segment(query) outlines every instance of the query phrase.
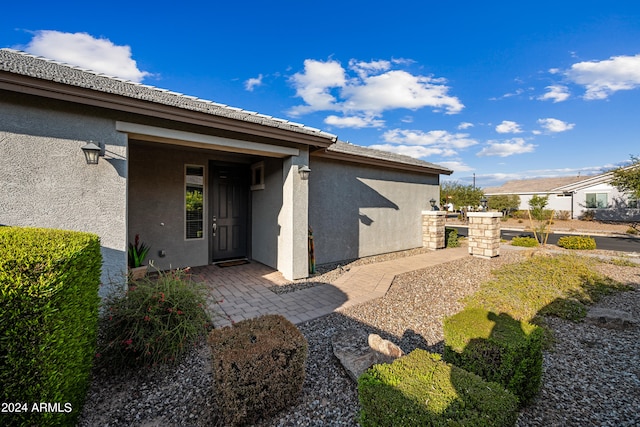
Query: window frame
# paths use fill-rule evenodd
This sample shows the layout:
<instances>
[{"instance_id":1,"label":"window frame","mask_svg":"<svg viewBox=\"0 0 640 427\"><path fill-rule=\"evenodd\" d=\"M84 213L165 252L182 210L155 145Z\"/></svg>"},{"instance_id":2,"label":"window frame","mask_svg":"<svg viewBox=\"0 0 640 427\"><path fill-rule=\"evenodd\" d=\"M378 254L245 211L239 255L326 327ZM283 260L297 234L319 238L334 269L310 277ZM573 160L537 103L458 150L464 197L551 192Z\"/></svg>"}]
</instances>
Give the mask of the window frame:
<instances>
[{"instance_id":1,"label":"window frame","mask_svg":"<svg viewBox=\"0 0 640 427\"><path fill-rule=\"evenodd\" d=\"M183 197L184 229L184 237L185 241L204 240L206 235L205 232L205 207L206 209L205 183L206 169L204 165L194 164L184 164L184 193ZM200 219L189 219L189 213L187 203L187 197L191 187L197 189L198 189L198 185L202 196L201 217ZM196 236L190 236L190 224L196 223L200 222L200 227L196 231ZM202 175L189 174L189 169L196 169L196 168L201 170ZM193 177L200 178L200 183L192 181L198 181L198 179L193 179L189 183L189 176Z\"/></svg>"},{"instance_id":2,"label":"window frame","mask_svg":"<svg viewBox=\"0 0 640 427\"><path fill-rule=\"evenodd\" d=\"M585 193L585 206L589 209L604 209L608 208L609 204L608 205L609 194L605 192L592 192L588 193ZM594 196L595 206L592 202L591 205L589 199L590 194ZM601 205L601 201L599 196L604 196L604 204Z\"/></svg>"}]
</instances>

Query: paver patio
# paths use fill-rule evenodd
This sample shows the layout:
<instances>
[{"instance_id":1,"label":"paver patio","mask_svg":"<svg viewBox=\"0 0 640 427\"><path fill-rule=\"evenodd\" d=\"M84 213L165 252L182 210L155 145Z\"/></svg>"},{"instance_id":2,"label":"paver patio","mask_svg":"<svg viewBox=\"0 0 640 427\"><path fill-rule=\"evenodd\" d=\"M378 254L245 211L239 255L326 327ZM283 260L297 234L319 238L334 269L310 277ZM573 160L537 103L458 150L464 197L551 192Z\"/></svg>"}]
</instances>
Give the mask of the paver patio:
<instances>
[{"instance_id":1,"label":"paver patio","mask_svg":"<svg viewBox=\"0 0 640 427\"><path fill-rule=\"evenodd\" d=\"M269 267L254 261L247 264L222 268L215 265L193 268L194 279L205 281L211 289L209 304L210 309L215 312L214 323L216 327L226 326L232 323L266 314L281 314L295 324L314 319L385 295L397 275L469 256L467 247L440 250L393 260L353 267L333 282L283 294L275 294L268 287L290 283L280 273Z\"/></svg>"}]
</instances>

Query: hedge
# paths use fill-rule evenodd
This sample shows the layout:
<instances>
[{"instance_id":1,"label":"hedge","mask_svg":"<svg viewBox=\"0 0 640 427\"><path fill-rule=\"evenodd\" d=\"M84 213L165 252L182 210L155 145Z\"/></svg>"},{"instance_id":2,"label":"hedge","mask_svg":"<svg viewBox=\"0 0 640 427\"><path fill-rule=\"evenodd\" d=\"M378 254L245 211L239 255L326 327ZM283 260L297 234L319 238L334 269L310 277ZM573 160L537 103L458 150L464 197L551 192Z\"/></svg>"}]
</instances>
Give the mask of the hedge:
<instances>
[{"instance_id":1,"label":"hedge","mask_svg":"<svg viewBox=\"0 0 640 427\"><path fill-rule=\"evenodd\" d=\"M396 360L391 364L375 365L360 376L358 383L358 395L361 406L360 424L364 427L373 426L431 426L435 427L464 426L490 427L495 426L513 426L517 419L518 399L510 392L497 383L487 382L478 376L442 361L440 355L430 353L421 349L417 349L407 355Z\"/></svg>"},{"instance_id":2,"label":"hedge","mask_svg":"<svg viewBox=\"0 0 640 427\"><path fill-rule=\"evenodd\" d=\"M98 236L88 233L34 228L0 227L0 319L0 378L2 402L21 402L26 412L4 416L3 425L74 425L85 398L96 345L99 298L100 272L102 261ZM40 403L49 404L41 413Z\"/></svg>"},{"instance_id":3,"label":"hedge","mask_svg":"<svg viewBox=\"0 0 640 427\"><path fill-rule=\"evenodd\" d=\"M493 381L501 384L515 394L523 405L529 402L537 394L541 384L542 372L542 347L544 335L543 330L539 327L523 321L518 321L504 313L498 315L481 308L468 308L444 320L445 349L443 357L448 362L479 375L488 381Z\"/></svg>"}]
</instances>

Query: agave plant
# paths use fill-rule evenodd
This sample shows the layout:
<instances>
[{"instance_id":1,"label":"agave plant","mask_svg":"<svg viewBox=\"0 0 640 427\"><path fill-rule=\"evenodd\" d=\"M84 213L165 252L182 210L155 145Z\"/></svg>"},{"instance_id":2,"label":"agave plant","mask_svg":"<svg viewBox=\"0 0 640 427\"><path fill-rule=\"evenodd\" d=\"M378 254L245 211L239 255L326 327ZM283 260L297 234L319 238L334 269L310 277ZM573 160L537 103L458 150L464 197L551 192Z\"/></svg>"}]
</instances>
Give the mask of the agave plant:
<instances>
[{"instance_id":1,"label":"agave plant","mask_svg":"<svg viewBox=\"0 0 640 427\"><path fill-rule=\"evenodd\" d=\"M142 242L140 242L139 234L136 234L134 243L129 243L128 252L128 261L130 269L131 268L141 267L150 248L149 246Z\"/></svg>"}]
</instances>

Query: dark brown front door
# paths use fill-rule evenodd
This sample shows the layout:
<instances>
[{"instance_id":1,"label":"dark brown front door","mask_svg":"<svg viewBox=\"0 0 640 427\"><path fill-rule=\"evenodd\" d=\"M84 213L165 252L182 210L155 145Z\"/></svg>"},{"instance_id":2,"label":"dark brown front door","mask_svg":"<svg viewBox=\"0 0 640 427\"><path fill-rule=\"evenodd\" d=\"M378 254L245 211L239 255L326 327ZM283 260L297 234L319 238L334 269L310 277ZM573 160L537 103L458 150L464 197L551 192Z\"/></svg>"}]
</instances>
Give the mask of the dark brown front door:
<instances>
[{"instance_id":1,"label":"dark brown front door","mask_svg":"<svg viewBox=\"0 0 640 427\"><path fill-rule=\"evenodd\" d=\"M217 261L229 259L247 257L248 219L248 179L249 171L247 167L239 166L227 166L213 164L210 170L211 183L210 187L212 191L210 212L211 234L211 255L212 261Z\"/></svg>"}]
</instances>

